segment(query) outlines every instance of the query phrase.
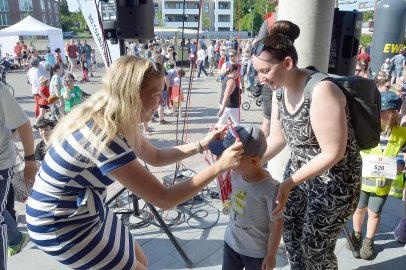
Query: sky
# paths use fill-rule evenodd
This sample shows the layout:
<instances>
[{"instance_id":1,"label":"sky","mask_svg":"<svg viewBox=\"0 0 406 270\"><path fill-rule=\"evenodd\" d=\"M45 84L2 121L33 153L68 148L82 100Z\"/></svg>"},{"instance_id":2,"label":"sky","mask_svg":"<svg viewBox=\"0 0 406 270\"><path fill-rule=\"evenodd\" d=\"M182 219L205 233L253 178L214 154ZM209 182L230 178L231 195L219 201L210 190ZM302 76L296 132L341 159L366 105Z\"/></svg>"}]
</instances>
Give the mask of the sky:
<instances>
[{"instance_id":1,"label":"sky","mask_svg":"<svg viewBox=\"0 0 406 270\"><path fill-rule=\"evenodd\" d=\"M340 10L350 10L357 9L358 7L358 2L368 2L373 0L359 0L355 1L351 0L340 0L340 2L355 2L357 3L349 4L343 4L339 6L340 8ZM69 8L72 11L76 11L79 9L78 0L67 0Z\"/></svg>"}]
</instances>

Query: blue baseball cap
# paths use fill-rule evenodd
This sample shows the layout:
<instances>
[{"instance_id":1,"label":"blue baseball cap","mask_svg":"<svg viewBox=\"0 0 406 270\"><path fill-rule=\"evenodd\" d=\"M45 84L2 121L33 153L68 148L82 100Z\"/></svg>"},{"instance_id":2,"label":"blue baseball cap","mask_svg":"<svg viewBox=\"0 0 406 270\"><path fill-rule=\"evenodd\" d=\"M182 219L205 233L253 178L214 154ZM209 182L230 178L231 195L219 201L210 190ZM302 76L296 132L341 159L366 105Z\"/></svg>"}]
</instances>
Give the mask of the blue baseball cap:
<instances>
[{"instance_id":1,"label":"blue baseball cap","mask_svg":"<svg viewBox=\"0 0 406 270\"><path fill-rule=\"evenodd\" d=\"M266 138L263 132L258 126L254 125L250 125L241 125L234 128L230 127L228 132L224 139L218 139L214 140L209 143L209 148L212 154L219 156L229 147L234 144L237 138L242 142L244 151L241 155L253 156L257 156L261 158L264 154L266 150L267 146Z\"/></svg>"},{"instance_id":2,"label":"blue baseball cap","mask_svg":"<svg viewBox=\"0 0 406 270\"><path fill-rule=\"evenodd\" d=\"M400 97L393 92L391 91L380 92L381 96L381 111L390 110L400 110L402 103L402 101Z\"/></svg>"},{"instance_id":3,"label":"blue baseball cap","mask_svg":"<svg viewBox=\"0 0 406 270\"><path fill-rule=\"evenodd\" d=\"M397 155L396 160L397 164L400 164L404 166L405 164L405 160L402 158L404 157L398 156Z\"/></svg>"}]
</instances>

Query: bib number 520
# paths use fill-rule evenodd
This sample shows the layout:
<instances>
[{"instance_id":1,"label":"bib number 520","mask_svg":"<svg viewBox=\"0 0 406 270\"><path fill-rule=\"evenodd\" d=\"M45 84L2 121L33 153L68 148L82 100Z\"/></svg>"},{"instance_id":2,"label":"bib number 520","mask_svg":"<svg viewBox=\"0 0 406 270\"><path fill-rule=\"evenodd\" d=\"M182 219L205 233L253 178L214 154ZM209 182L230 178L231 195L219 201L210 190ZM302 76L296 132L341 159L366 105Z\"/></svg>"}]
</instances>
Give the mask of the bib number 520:
<instances>
[{"instance_id":1,"label":"bib number 520","mask_svg":"<svg viewBox=\"0 0 406 270\"><path fill-rule=\"evenodd\" d=\"M379 165L375 165L374 168L376 170L380 170L381 171L385 170L385 166Z\"/></svg>"}]
</instances>

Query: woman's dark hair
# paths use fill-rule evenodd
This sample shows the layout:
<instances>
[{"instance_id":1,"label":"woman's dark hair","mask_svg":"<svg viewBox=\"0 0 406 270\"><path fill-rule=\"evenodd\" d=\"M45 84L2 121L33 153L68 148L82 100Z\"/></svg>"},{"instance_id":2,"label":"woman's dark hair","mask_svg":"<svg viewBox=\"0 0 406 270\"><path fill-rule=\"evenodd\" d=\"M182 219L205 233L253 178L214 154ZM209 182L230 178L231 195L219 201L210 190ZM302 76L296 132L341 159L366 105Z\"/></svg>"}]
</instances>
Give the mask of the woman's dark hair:
<instances>
[{"instance_id":1,"label":"woman's dark hair","mask_svg":"<svg viewBox=\"0 0 406 270\"><path fill-rule=\"evenodd\" d=\"M271 28L268 35L260 41L262 43L266 46L266 50L272 55L272 57L279 61L284 60L287 56L291 57L295 65L297 64L298 60L298 55L293 43L299 37L300 33L300 28L295 24L289 21L280 20L274 23Z\"/></svg>"},{"instance_id":2,"label":"woman's dark hair","mask_svg":"<svg viewBox=\"0 0 406 270\"><path fill-rule=\"evenodd\" d=\"M51 69L50 74L50 78L52 78L55 73L61 68L59 64L54 64Z\"/></svg>"},{"instance_id":3,"label":"woman's dark hair","mask_svg":"<svg viewBox=\"0 0 406 270\"><path fill-rule=\"evenodd\" d=\"M226 71L225 76L227 76L233 72L239 69L239 66L236 64L231 64L228 70Z\"/></svg>"},{"instance_id":4,"label":"woman's dark hair","mask_svg":"<svg viewBox=\"0 0 406 270\"><path fill-rule=\"evenodd\" d=\"M57 53L60 53L61 52L60 48L59 48L55 49L56 54Z\"/></svg>"}]
</instances>

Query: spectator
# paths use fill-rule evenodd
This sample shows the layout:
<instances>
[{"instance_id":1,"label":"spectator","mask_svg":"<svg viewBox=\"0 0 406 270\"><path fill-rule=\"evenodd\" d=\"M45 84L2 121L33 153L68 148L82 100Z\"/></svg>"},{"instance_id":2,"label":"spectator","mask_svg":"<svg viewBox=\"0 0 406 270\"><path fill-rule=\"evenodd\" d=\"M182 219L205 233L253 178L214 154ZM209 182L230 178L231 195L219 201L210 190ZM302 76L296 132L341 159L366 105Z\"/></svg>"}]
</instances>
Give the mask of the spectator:
<instances>
[{"instance_id":1,"label":"spectator","mask_svg":"<svg viewBox=\"0 0 406 270\"><path fill-rule=\"evenodd\" d=\"M366 48L363 46L362 45L361 50L360 54L357 57L357 61L362 61L360 60L365 59L367 63L370 63L371 61L370 55L366 52Z\"/></svg>"},{"instance_id":2,"label":"spectator","mask_svg":"<svg viewBox=\"0 0 406 270\"><path fill-rule=\"evenodd\" d=\"M406 48L404 51L399 51L399 54L392 57L391 61L391 65L393 65L393 70L391 76L391 83L393 84L397 84L399 80L402 75L404 68L406 64L405 55L404 57L404 52L406 52Z\"/></svg>"},{"instance_id":3,"label":"spectator","mask_svg":"<svg viewBox=\"0 0 406 270\"><path fill-rule=\"evenodd\" d=\"M38 122L37 126L39 131L40 137L43 139L36 145L35 152L35 160L40 161L42 162L45 156L46 152L46 145L50 142L50 138L52 131L52 130L55 126L55 123L52 121L47 119L43 119Z\"/></svg>"},{"instance_id":4,"label":"spectator","mask_svg":"<svg viewBox=\"0 0 406 270\"><path fill-rule=\"evenodd\" d=\"M397 90L399 94L403 101L404 98L405 100L406 94L406 69L404 69L402 75L397 82L396 86L396 90Z\"/></svg>"},{"instance_id":5,"label":"spectator","mask_svg":"<svg viewBox=\"0 0 406 270\"><path fill-rule=\"evenodd\" d=\"M389 91L391 88L390 80L386 77L379 77L381 78L376 78L375 81L376 84L378 89L381 93L384 92Z\"/></svg>"},{"instance_id":6,"label":"spectator","mask_svg":"<svg viewBox=\"0 0 406 270\"><path fill-rule=\"evenodd\" d=\"M80 47L79 52L81 52L83 55L83 51L85 51L85 60L88 71L92 66L92 61L91 57L92 47L87 43L87 39L85 39L84 38L83 43ZM93 74L90 70L90 76L93 77ZM83 67L83 64L82 65Z\"/></svg>"},{"instance_id":7,"label":"spectator","mask_svg":"<svg viewBox=\"0 0 406 270\"><path fill-rule=\"evenodd\" d=\"M80 82L82 83L85 82L90 82L90 80L88 76L89 71L88 66L88 62L86 56L86 52L84 51L82 51L80 59L81 66L82 72L82 78Z\"/></svg>"},{"instance_id":8,"label":"spectator","mask_svg":"<svg viewBox=\"0 0 406 270\"><path fill-rule=\"evenodd\" d=\"M171 100L173 104L173 113L175 117L180 116L182 116L181 106L182 104L183 99L184 101L183 92L180 83L181 77L182 79L185 75L185 71L183 69L177 70L176 76L173 81L173 85L171 93Z\"/></svg>"},{"instance_id":9,"label":"spectator","mask_svg":"<svg viewBox=\"0 0 406 270\"><path fill-rule=\"evenodd\" d=\"M75 73L75 72L77 69L77 60L79 55L78 51L78 47L75 43L74 38L73 40L72 38L70 43L67 47L67 54L69 61L69 66L68 70L72 73L75 78L78 77Z\"/></svg>"},{"instance_id":10,"label":"spectator","mask_svg":"<svg viewBox=\"0 0 406 270\"><path fill-rule=\"evenodd\" d=\"M216 66L216 56L215 45L215 41L213 40L207 50L209 63L209 74L210 76L214 76L214 69Z\"/></svg>"},{"instance_id":11,"label":"spectator","mask_svg":"<svg viewBox=\"0 0 406 270\"><path fill-rule=\"evenodd\" d=\"M391 63L390 58L386 58L385 62L383 63L381 67L381 71L385 72L387 78L389 78L390 74L391 67Z\"/></svg>"},{"instance_id":12,"label":"spectator","mask_svg":"<svg viewBox=\"0 0 406 270\"><path fill-rule=\"evenodd\" d=\"M30 63L31 67L29 71L28 72L28 81L31 85L31 90L33 97L34 95L35 103L35 118L37 118L39 114L39 104L38 102L40 98L39 91L40 93L39 72L38 67L40 62L38 58L33 58Z\"/></svg>"},{"instance_id":13,"label":"spectator","mask_svg":"<svg viewBox=\"0 0 406 270\"><path fill-rule=\"evenodd\" d=\"M55 49L55 56L56 64L57 64L61 67L63 67L63 63L62 56L60 48L56 48L58 49Z\"/></svg>"},{"instance_id":14,"label":"spectator","mask_svg":"<svg viewBox=\"0 0 406 270\"><path fill-rule=\"evenodd\" d=\"M361 58L357 63L355 73L356 76L359 76L365 78L371 78L371 74L369 72L369 66L368 62L365 58Z\"/></svg>"},{"instance_id":15,"label":"spectator","mask_svg":"<svg viewBox=\"0 0 406 270\"><path fill-rule=\"evenodd\" d=\"M22 45L21 47L20 42L17 42L15 46L14 47L14 52L18 60L18 63L21 68L21 63L22 49Z\"/></svg>"},{"instance_id":16,"label":"spectator","mask_svg":"<svg viewBox=\"0 0 406 270\"><path fill-rule=\"evenodd\" d=\"M205 66L206 52L201 46L200 44L198 47L197 58L198 72L196 77L195 78L195 79L199 79L200 77L201 71L203 71L205 75L205 78L203 79L207 79L208 74L204 67Z\"/></svg>"},{"instance_id":17,"label":"spectator","mask_svg":"<svg viewBox=\"0 0 406 270\"><path fill-rule=\"evenodd\" d=\"M62 81L62 77L64 74L64 69L60 66L57 64L55 64L52 69L52 75L50 83L50 96L54 96L59 98L57 104L53 104L51 107L51 117L50 119L54 121L58 121L60 120L60 116L65 114L64 107L64 102L62 96L61 98Z\"/></svg>"},{"instance_id":18,"label":"spectator","mask_svg":"<svg viewBox=\"0 0 406 270\"><path fill-rule=\"evenodd\" d=\"M45 117L45 113L51 108L48 105L49 89L49 78L42 75L39 79L40 87L40 91L39 93L40 97L38 101L40 109L40 111L38 116L36 119L36 124ZM34 125L34 128L37 129L37 127L38 126Z\"/></svg>"},{"instance_id":19,"label":"spectator","mask_svg":"<svg viewBox=\"0 0 406 270\"><path fill-rule=\"evenodd\" d=\"M73 75L69 73L65 75L65 79L63 84L64 86L61 90L61 96L63 97L65 105L65 113L69 113L73 108L81 103L82 99L82 91L79 86L75 86L75 79Z\"/></svg>"},{"instance_id":20,"label":"spectator","mask_svg":"<svg viewBox=\"0 0 406 270\"><path fill-rule=\"evenodd\" d=\"M245 89L244 84L243 70L242 70L241 66L238 62L237 53L238 52L233 49L231 49L230 48L229 53L230 60L223 63L219 72L220 79L223 80L223 77L231 64L235 64L238 65L239 69L240 76L236 79L236 83L239 88L244 92Z\"/></svg>"},{"instance_id":21,"label":"spectator","mask_svg":"<svg viewBox=\"0 0 406 270\"><path fill-rule=\"evenodd\" d=\"M151 43L149 43L147 47L147 51L146 49L144 56L145 59L149 59L152 58L153 51L154 49L154 45Z\"/></svg>"}]
</instances>

